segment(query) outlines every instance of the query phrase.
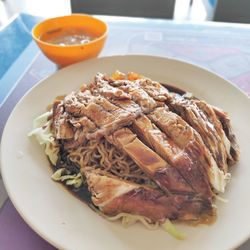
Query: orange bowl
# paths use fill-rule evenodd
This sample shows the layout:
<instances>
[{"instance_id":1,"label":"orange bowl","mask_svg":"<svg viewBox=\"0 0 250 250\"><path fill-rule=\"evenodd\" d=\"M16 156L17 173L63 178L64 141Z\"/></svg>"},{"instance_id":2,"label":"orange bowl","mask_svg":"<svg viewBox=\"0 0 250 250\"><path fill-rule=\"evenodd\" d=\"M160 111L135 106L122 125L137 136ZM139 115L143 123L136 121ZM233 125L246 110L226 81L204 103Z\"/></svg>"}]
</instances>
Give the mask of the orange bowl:
<instances>
[{"instance_id":1,"label":"orange bowl","mask_svg":"<svg viewBox=\"0 0 250 250\"><path fill-rule=\"evenodd\" d=\"M32 30L32 34L33 38L42 51L50 60L54 62L61 67L65 67L66 66L80 61L98 56L102 49L105 43L107 36L108 31L108 27L106 23L98 19L88 15L80 14L73 14L68 16L64 16L47 19L37 24ZM86 31L86 34L90 34L94 39L86 43L82 44L68 45L64 45L64 46L52 43L41 38L46 34L48 34L59 31L65 28L69 30L73 29L78 30L80 29Z\"/></svg>"}]
</instances>

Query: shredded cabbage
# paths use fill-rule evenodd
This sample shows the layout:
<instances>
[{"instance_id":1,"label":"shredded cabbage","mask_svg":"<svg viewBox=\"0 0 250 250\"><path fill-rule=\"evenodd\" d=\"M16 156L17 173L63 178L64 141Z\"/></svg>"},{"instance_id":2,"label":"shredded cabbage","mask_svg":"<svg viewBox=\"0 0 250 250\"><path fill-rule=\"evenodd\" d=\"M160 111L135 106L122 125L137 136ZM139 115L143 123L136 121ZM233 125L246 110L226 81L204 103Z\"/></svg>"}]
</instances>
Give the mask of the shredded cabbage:
<instances>
[{"instance_id":1,"label":"shredded cabbage","mask_svg":"<svg viewBox=\"0 0 250 250\"><path fill-rule=\"evenodd\" d=\"M51 132L51 120L48 121L48 117L53 113L49 111L36 118L33 122L33 130L28 134L29 138L31 136L35 136L38 141L40 145L44 145L45 149L45 153L49 158L52 164L55 165L58 159L59 147L56 142Z\"/></svg>"},{"instance_id":2,"label":"shredded cabbage","mask_svg":"<svg viewBox=\"0 0 250 250\"><path fill-rule=\"evenodd\" d=\"M218 167L214 159L212 159L211 163L212 163L208 173L209 177L209 179L213 187L218 191L222 193L226 192L225 191L225 188L228 182L230 181L231 175L230 173L226 173L226 174L221 170Z\"/></svg>"},{"instance_id":3,"label":"shredded cabbage","mask_svg":"<svg viewBox=\"0 0 250 250\"><path fill-rule=\"evenodd\" d=\"M37 128L42 127L48 122L49 115L50 116L52 115L52 111L47 111L49 112L46 112L39 116L33 120L33 128Z\"/></svg>"},{"instance_id":4,"label":"shredded cabbage","mask_svg":"<svg viewBox=\"0 0 250 250\"><path fill-rule=\"evenodd\" d=\"M186 236L183 232L178 231L172 222L168 219L166 219L166 220L162 225L161 223L162 228L166 231L172 236L179 240L183 240L187 237Z\"/></svg>"},{"instance_id":5,"label":"shredded cabbage","mask_svg":"<svg viewBox=\"0 0 250 250\"><path fill-rule=\"evenodd\" d=\"M125 214L127 215L123 215L122 220L122 225L125 227L129 227L129 226L134 224L138 221L140 222L149 229L152 230L154 230L158 228L159 227L159 223L152 223L150 219L146 217L137 215Z\"/></svg>"},{"instance_id":6,"label":"shredded cabbage","mask_svg":"<svg viewBox=\"0 0 250 250\"><path fill-rule=\"evenodd\" d=\"M222 203L227 203L228 201L228 199L223 198L218 195L216 195L216 199L219 201L224 202Z\"/></svg>"},{"instance_id":7,"label":"shredded cabbage","mask_svg":"<svg viewBox=\"0 0 250 250\"><path fill-rule=\"evenodd\" d=\"M99 213L99 214L108 220L113 221L117 220L122 219L122 224L125 228L126 227L130 226L134 224L138 221L140 222L149 229L152 230L154 230L158 228L159 227L159 223L152 223L152 222L149 218L142 216L138 215L134 215L126 213L120 213L117 215L113 217L111 217L107 216L100 212Z\"/></svg>"},{"instance_id":8,"label":"shredded cabbage","mask_svg":"<svg viewBox=\"0 0 250 250\"><path fill-rule=\"evenodd\" d=\"M75 186L73 187L78 188L82 185L83 181L82 176L80 172L77 174L71 174L70 171L64 168L61 168L57 170L51 177L53 180L58 181L64 182L65 180L65 184L68 185Z\"/></svg>"},{"instance_id":9,"label":"shredded cabbage","mask_svg":"<svg viewBox=\"0 0 250 250\"><path fill-rule=\"evenodd\" d=\"M140 222L149 229L151 230L155 230L156 229L160 226L173 237L179 240L182 240L186 238L186 235L183 233L177 230L173 223L168 219L162 224L158 223L160 222L154 223L153 224L152 220L146 217L138 215L134 215L126 213L121 213L113 217L111 217L104 215L102 212L98 211L100 212L97 211L99 214L108 220L113 221L121 219L122 220L122 224L125 228L134 224L138 221Z\"/></svg>"},{"instance_id":10,"label":"shredded cabbage","mask_svg":"<svg viewBox=\"0 0 250 250\"><path fill-rule=\"evenodd\" d=\"M28 134L29 138L31 136L35 136L40 145L44 145L45 150L45 154L49 157L50 160L53 165L56 165L58 159L59 147L52 134L51 129L51 120L48 120L49 116L53 115L52 114L52 110L43 114L36 118L33 122L33 130ZM53 180L58 181L65 182L66 185L75 186L73 187L78 188L82 185L83 181L81 173L75 174L70 174L72 173L68 170L64 168L59 168L51 177Z\"/></svg>"}]
</instances>

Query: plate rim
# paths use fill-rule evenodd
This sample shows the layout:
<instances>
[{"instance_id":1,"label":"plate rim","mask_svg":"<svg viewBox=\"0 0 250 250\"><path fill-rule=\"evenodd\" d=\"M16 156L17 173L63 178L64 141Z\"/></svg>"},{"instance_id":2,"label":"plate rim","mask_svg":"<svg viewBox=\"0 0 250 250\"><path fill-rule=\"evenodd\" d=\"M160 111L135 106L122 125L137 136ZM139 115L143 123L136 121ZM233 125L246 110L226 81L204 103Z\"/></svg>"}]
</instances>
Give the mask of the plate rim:
<instances>
[{"instance_id":1,"label":"plate rim","mask_svg":"<svg viewBox=\"0 0 250 250\"><path fill-rule=\"evenodd\" d=\"M86 62L93 63L96 61L105 60L110 60L108 59L114 60L122 58L146 58L166 60L183 64L189 65L209 74L217 77L221 80L230 85L235 89L233 90L240 92L242 98L246 99L250 105L250 99L248 95L231 81L225 78L221 75L203 66L181 59L177 58L150 55L132 54L127 55L121 55L107 56L95 58L87 60L67 66L67 67L63 68L40 80L29 89L16 104L9 116L6 122L3 130L2 137L0 145L0 172L8 195L12 203L17 211L24 221L28 224L31 229L46 241L55 247L61 249L65 248L56 241L52 239L47 235L40 231L38 227L30 220L30 217L25 216L19 206L16 202L14 195L9 189L9 186L8 186L4 169L5 169L3 162L3 153L4 143L6 135L6 131L10 121L15 114L18 107L22 104L23 100L41 84L45 82L56 74L60 74L60 72L65 71L70 71L77 65L85 64ZM231 247L235 248L239 247L249 239L250 239L250 230L248 236L243 239L237 244Z\"/></svg>"}]
</instances>

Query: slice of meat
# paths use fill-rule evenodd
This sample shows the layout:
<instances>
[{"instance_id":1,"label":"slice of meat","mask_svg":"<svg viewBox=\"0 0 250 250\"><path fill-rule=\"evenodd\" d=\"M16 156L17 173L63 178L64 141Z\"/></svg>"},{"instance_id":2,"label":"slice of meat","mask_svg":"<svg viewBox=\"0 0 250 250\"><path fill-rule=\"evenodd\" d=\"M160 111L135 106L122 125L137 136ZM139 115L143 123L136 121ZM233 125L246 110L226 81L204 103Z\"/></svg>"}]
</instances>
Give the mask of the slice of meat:
<instances>
[{"instance_id":1,"label":"slice of meat","mask_svg":"<svg viewBox=\"0 0 250 250\"><path fill-rule=\"evenodd\" d=\"M227 152L223 142L222 141L215 128L215 126L209 119L206 115L196 104L194 100L185 99L177 95L176 94L170 103L170 106L189 124L199 133L203 141L207 147L210 151L218 166L226 173L228 169L227 160Z\"/></svg>"},{"instance_id":2,"label":"slice of meat","mask_svg":"<svg viewBox=\"0 0 250 250\"><path fill-rule=\"evenodd\" d=\"M76 128L81 128L85 130L85 129L89 132L91 131L95 131L96 129L96 127L94 123L89 119L85 116L81 116L83 117L71 117L69 120L70 123Z\"/></svg>"},{"instance_id":3,"label":"slice of meat","mask_svg":"<svg viewBox=\"0 0 250 250\"><path fill-rule=\"evenodd\" d=\"M87 140L86 136L87 134L95 132L97 128L96 127L94 123L86 117L84 116L82 117L71 117L69 120L70 123L75 127L75 131L74 136L72 139L65 140L62 142L64 147L64 149L72 149L76 148L81 145Z\"/></svg>"},{"instance_id":4,"label":"slice of meat","mask_svg":"<svg viewBox=\"0 0 250 250\"><path fill-rule=\"evenodd\" d=\"M110 85L108 81L110 80L103 74L99 73L95 76L94 83L90 85L92 92L97 91L98 94L100 94L105 97L110 99L129 100L131 99L131 96L129 94L118 88L116 88ZM94 92L93 94L95 94Z\"/></svg>"},{"instance_id":5,"label":"slice of meat","mask_svg":"<svg viewBox=\"0 0 250 250\"><path fill-rule=\"evenodd\" d=\"M183 178L175 168L171 166L156 153L144 144L138 139L136 134L132 133L132 131L127 128L115 131L112 135L107 138L109 142L116 146L129 155L132 160L154 181L167 193L194 193L194 190L190 186Z\"/></svg>"},{"instance_id":6,"label":"slice of meat","mask_svg":"<svg viewBox=\"0 0 250 250\"><path fill-rule=\"evenodd\" d=\"M213 209L209 200L203 200L192 195L173 195L167 196L161 191L144 186L120 180L111 176L107 176L94 172L85 172L86 177L89 189L92 195L92 201L106 216L115 216L121 213L125 213L135 215L140 215L148 218L153 222L158 222L163 223L167 217L172 220L197 220L204 214L212 213Z\"/></svg>"},{"instance_id":7,"label":"slice of meat","mask_svg":"<svg viewBox=\"0 0 250 250\"><path fill-rule=\"evenodd\" d=\"M142 114L142 110L140 106L136 103L131 100L112 100L111 102L119 107L132 113L136 115L134 116L137 117Z\"/></svg>"},{"instance_id":8,"label":"slice of meat","mask_svg":"<svg viewBox=\"0 0 250 250\"><path fill-rule=\"evenodd\" d=\"M157 101L164 102L168 100L169 98L169 91L158 82L150 80L152 79L147 78L143 78L135 81L135 84L139 85L143 90L147 92L147 94L155 100Z\"/></svg>"},{"instance_id":9,"label":"slice of meat","mask_svg":"<svg viewBox=\"0 0 250 250\"><path fill-rule=\"evenodd\" d=\"M132 72L129 72L127 76L127 81L125 77L124 77L116 79L107 77L108 76L104 77L106 81L110 83L112 86L121 87L121 89L126 89L126 86L131 86L131 90L133 88L138 89L142 89L151 97L157 102L163 102L169 99L169 94L168 90L159 83L160 82L153 81L149 78L143 76Z\"/></svg>"},{"instance_id":10,"label":"slice of meat","mask_svg":"<svg viewBox=\"0 0 250 250\"><path fill-rule=\"evenodd\" d=\"M135 114L136 117L140 115L142 113L142 109L141 108L138 104L133 101L131 96L118 88L114 87L109 84L109 81L111 81L111 79L106 79L105 75L98 73L95 78L95 79L94 83L90 85L90 88L93 95L100 95L104 97L110 102L116 106L125 110L131 113Z\"/></svg>"},{"instance_id":11,"label":"slice of meat","mask_svg":"<svg viewBox=\"0 0 250 250\"><path fill-rule=\"evenodd\" d=\"M65 111L75 117L80 117L84 115L85 115L85 109L87 104L92 102L93 101L93 97L90 91L88 89L84 91L80 91L76 92L74 91L64 97L64 103Z\"/></svg>"},{"instance_id":12,"label":"slice of meat","mask_svg":"<svg viewBox=\"0 0 250 250\"><path fill-rule=\"evenodd\" d=\"M230 142L230 153L232 158L229 162L230 165L232 165L239 161L240 152L239 147L237 143L235 135L233 132L233 131L230 120L228 116L225 112L218 108L213 106L213 108L215 112L216 115L220 121L222 125L222 127L227 137Z\"/></svg>"},{"instance_id":13,"label":"slice of meat","mask_svg":"<svg viewBox=\"0 0 250 250\"><path fill-rule=\"evenodd\" d=\"M120 88L126 92L127 92L132 96L132 100L136 102L140 106L144 113L148 113L152 111L156 106L157 108L157 104L154 99L149 96L145 91L138 86L129 84L128 84L120 87Z\"/></svg>"},{"instance_id":14,"label":"slice of meat","mask_svg":"<svg viewBox=\"0 0 250 250\"><path fill-rule=\"evenodd\" d=\"M159 88L153 93L154 97L153 99L149 93L153 92L153 90L147 92L141 87L140 82L146 79L142 79L136 81L132 81L124 79L120 80L115 80L105 75L99 73L95 78L95 82L91 85L91 89L93 94L99 94L106 98L111 102L116 105L124 109L137 114L138 115L142 113L148 113L156 107L161 106L165 106L163 101L166 100L166 96L167 95L163 96L163 92L164 88L162 87L159 91ZM118 90L122 92L121 96L115 95ZM160 85L156 81L153 85ZM125 92L126 96L127 94L126 98L123 97ZM167 92L166 88L164 92Z\"/></svg>"},{"instance_id":15,"label":"slice of meat","mask_svg":"<svg viewBox=\"0 0 250 250\"><path fill-rule=\"evenodd\" d=\"M229 156L228 163L230 165L234 165L237 161L238 163L240 152L239 147L237 143L235 135L232 128L230 120L227 113L217 107L207 104L210 108L212 108L215 114L219 120L221 124L224 134L223 136L223 132L221 136L228 153L228 148L231 148L229 149L231 157L231 159ZM162 84L170 91L176 93L184 97L185 98L187 96L193 100L201 101L199 99L195 97L192 93L188 93L184 90L178 88L174 86L167 84ZM230 141L230 145L228 144L228 140ZM226 136L228 138L225 138L225 134Z\"/></svg>"},{"instance_id":16,"label":"slice of meat","mask_svg":"<svg viewBox=\"0 0 250 250\"><path fill-rule=\"evenodd\" d=\"M225 148L226 148L228 158L227 161L229 165L232 165L236 163L239 159L239 147L237 143L236 138L233 132L230 120L227 113L218 108L208 104L206 102L202 101L197 98L191 93L189 93L184 90L177 88L174 86L167 84L164 83L163 86L165 86L168 90L177 94L181 96L185 99L190 99L196 103L198 107L202 109L206 114L209 119L211 120L220 136ZM221 124L222 125L219 124L215 117L216 114L217 118ZM174 99L177 95L173 95ZM222 132L221 130L221 126L223 130Z\"/></svg>"},{"instance_id":17,"label":"slice of meat","mask_svg":"<svg viewBox=\"0 0 250 250\"><path fill-rule=\"evenodd\" d=\"M75 148L80 145L83 144L86 139L86 134L94 132L96 128L95 124L85 116L77 117L71 116L73 115L66 111L64 111L64 103L61 101L56 101L53 106L52 127L52 129L57 139L60 139L62 144L65 149L70 149Z\"/></svg>"},{"instance_id":18,"label":"slice of meat","mask_svg":"<svg viewBox=\"0 0 250 250\"><path fill-rule=\"evenodd\" d=\"M64 112L63 102L61 101L55 101L53 105L52 111L52 130L54 135L56 139L70 139L74 137L74 131L73 127L69 122L67 113Z\"/></svg>"},{"instance_id":19,"label":"slice of meat","mask_svg":"<svg viewBox=\"0 0 250 250\"><path fill-rule=\"evenodd\" d=\"M170 111L165 108L156 108L151 114L150 112L149 118L169 137L185 152L194 163L198 164L200 171L206 175L212 187L216 190L220 192L224 192L229 176L229 174L224 174L224 172L219 169L211 154L204 144L199 134L187 123L178 115Z\"/></svg>"},{"instance_id":20,"label":"slice of meat","mask_svg":"<svg viewBox=\"0 0 250 250\"><path fill-rule=\"evenodd\" d=\"M186 151L178 147L173 140L168 137L161 131L145 116L140 116L133 124L133 129L139 137L149 145L149 146L172 166L175 167L182 176L197 193L208 197L212 197L212 192L209 183L206 178L207 178L206 174L200 171L198 164L198 162L193 160Z\"/></svg>"},{"instance_id":21,"label":"slice of meat","mask_svg":"<svg viewBox=\"0 0 250 250\"><path fill-rule=\"evenodd\" d=\"M203 101L197 100L192 100L192 102L196 103L196 104L204 113L209 121L213 124L216 131L219 137L218 140L220 139L220 141L221 151L225 152L225 150L227 155L226 160L227 162L232 161L233 161L230 151L231 144L229 140L225 134L224 129L223 131L222 125L216 114L214 110L210 105Z\"/></svg>"},{"instance_id":22,"label":"slice of meat","mask_svg":"<svg viewBox=\"0 0 250 250\"><path fill-rule=\"evenodd\" d=\"M122 93L126 93L130 98L131 99L140 106L143 112L147 113L154 109L157 105L157 102L151 97L147 94L147 92L142 89L139 85L134 82L127 80L118 80L114 81L113 79L109 78L103 74L98 74L98 75L95 79L95 83L97 86L101 86L102 89L106 88L108 89L112 89L112 91L109 91L115 93L115 91L122 91ZM104 90L101 94L107 97L108 93L106 95Z\"/></svg>"},{"instance_id":23,"label":"slice of meat","mask_svg":"<svg viewBox=\"0 0 250 250\"><path fill-rule=\"evenodd\" d=\"M90 103L86 109L86 115L92 119L100 128L100 130L94 133L89 135L88 138L90 139L98 137L98 135L107 135L118 129L128 125L133 124L132 123L138 114L129 112L114 105L103 98L99 98L95 100L95 103ZM107 103L109 103L109 107L108 108Z\"/></svg>"},{"instance_id":24,"label":"slice of meat","mask_svg":"<svg viewBox=\"0 0 250 250\"><path fill-rule=\"evenodd\" d=\"M129 112L129 111L120 108L110 102L102 96L94 96L88 89L83 92L73 92L69 95L65 97L64 101L65 109L68 113L75 117L85 116L89 119L95 124L97 128L95 132L86 134L87 139L99 139L105 135L107 135L120 128L131 124L138 114Z\"/></svg>"}]
</instances>

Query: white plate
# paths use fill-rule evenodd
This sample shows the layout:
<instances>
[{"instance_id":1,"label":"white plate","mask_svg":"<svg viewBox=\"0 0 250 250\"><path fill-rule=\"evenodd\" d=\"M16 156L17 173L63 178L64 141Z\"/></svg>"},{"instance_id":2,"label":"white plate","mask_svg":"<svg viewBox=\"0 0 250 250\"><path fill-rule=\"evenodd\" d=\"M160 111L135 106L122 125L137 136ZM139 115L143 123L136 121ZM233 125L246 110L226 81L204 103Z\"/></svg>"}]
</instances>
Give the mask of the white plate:
<instances>
[{"instance_id":1,"label":"white plate","mask_svg":"<svg viewBox=\"0 0 250 250\"><path fill-rule=\"evenodd\" d=\"M249 165L250 119L249 114L250 102L247 97L225 80L199 67L175 60L163 58L146 56L119 56L96 59L80 63L61 70L38 84L21 100L12 113L5 128L2 140L2 175L10 198L21 215L30 226L40 235L56 247L66 249L109 249L133 249L137 250L176 249L210 249L227 249L236 247L250 236L250 169ZM241 149L241 157L240 162L234 171L232 180L224 197L230 200L227 204L218 203L218 218L215 224L208 226L191 227L183 225L177 227L189 236L183 241L176 240L161 230L149 231L139 224L126 229L119 224L106 221L91 210L83 203L68 192L59 184L54 182L50 179L51 171L47 160L42 149L35 140L26 137L32 126L32 122L35 117L44 112L47 105L57 96L78 88L82 83L90 81L97 72L111 73L117 69L125 72L135 71L159 81L174 84L191 92L210 103L218 106L229 112Z\"/></svg>"}]
</instances>

